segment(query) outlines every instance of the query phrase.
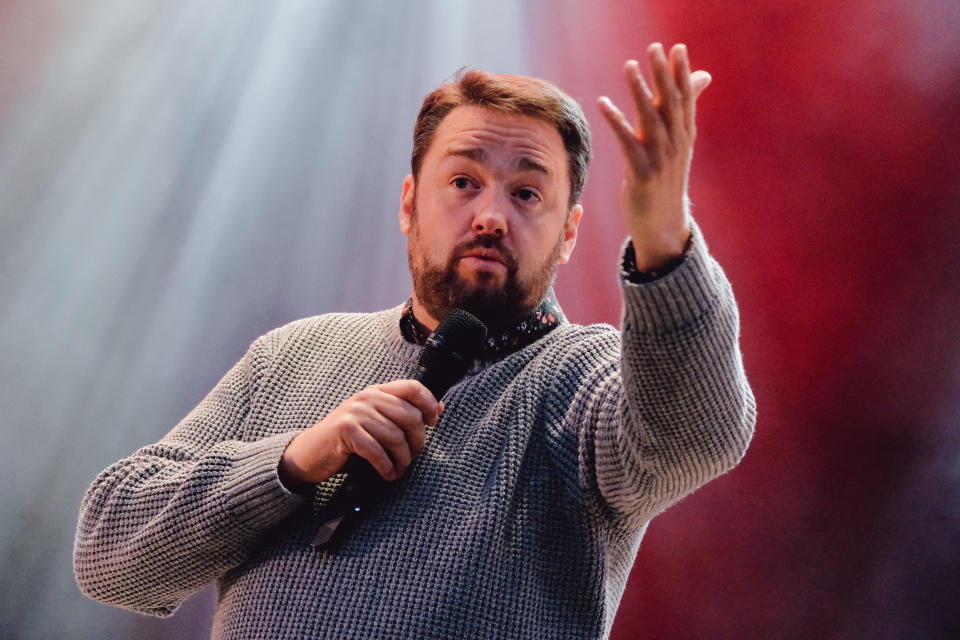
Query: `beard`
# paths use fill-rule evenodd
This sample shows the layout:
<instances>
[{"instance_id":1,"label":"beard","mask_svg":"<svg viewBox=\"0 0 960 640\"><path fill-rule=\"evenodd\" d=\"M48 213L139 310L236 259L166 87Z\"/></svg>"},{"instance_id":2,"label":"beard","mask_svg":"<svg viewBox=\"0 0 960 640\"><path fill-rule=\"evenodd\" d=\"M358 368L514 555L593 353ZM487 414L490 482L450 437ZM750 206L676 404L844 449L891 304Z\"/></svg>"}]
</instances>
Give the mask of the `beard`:
<instances>
[{"instance_id":1,"label":"beard","mask_svg":"<svg viewBox=\"0 0 960 640\"><path fill-rule=\"evenodd\" d=\"M453 310L459 308L471 313L483 322L491 333L507 328L531 313L543 299L554 280L562 249L563 237L561 233L551 254L534 272L528 280L522 280L518 275L518 263L516 257L503 244L500 238L494 235L477 236L456 246L444 263L440 265L429 263L421 247L420 231L414 208L408 246L408 260L415 294L420 302L434 319L441 321ZM461 257L478 248L494 249L498 251L506 267L506 274L502 285L497 284L498 274L479 271L474 282L460 276L456 268Z\"/></svg>"}]
</instances>

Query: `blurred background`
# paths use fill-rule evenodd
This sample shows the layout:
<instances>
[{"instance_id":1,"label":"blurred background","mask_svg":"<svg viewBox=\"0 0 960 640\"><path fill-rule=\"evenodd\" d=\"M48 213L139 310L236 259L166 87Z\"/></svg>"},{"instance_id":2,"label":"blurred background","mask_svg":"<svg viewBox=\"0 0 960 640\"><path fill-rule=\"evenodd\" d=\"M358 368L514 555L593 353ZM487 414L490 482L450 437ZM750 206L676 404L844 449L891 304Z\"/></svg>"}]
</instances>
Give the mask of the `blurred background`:
<instances>
[{"instance_id":1,"label":"blurred background","mask_svg":"<svg viewBox=\"0 0 960 640\"><path fill-rule=\"evenodd\" d=\"M586 212L575 257L560 273L556 291L574 322L618 322L620 301L614 263L624 233L616 202L622 168L618 150L594 103L599 94L629 105L620 67L654 41L688 43L695 68L709 69L715 80L701 98L691 192L697 219L739 296L745 364L760 407L756 438L742 465L655 519L640 550L614 626L613 638L960 638L960 5L952 0L768 0L764 2L570 0L322 1L0 0L0 638L207 638L213 606L211 589L193 597L167 621L143 617L86 600L73 582L71 551L80 496L101 469L163 435L197 403L258 335L295 318L338 310L377 310L405 301L410 287L396 213L421 97L463 65L548 78L582 102L594 128L596 158L583 200Z\"/></svg>"}]
</instances>

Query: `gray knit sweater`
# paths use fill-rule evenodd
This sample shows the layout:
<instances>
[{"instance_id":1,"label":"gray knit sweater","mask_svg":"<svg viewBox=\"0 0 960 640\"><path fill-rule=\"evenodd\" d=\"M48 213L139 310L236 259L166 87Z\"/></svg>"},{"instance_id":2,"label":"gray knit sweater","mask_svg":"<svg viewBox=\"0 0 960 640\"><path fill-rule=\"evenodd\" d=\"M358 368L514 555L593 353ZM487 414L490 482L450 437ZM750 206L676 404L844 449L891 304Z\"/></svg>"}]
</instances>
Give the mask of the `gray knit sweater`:
<instances>
[{"instance_id":1,"label":"gray knit sweater","mask_svg":"<svg viewBox=\"0 0 960 640\"><path fill-rule=\"evenodd\" d=\"M162 440L109 467L96 478L83 500L75 548L75 568L80 589L97 600L152 615L169 615L188 596L214 580L219 587L213 637L227 639L392 638L607 638L640 540L651 518L702 484L733 467L743 455L752 433L756 409L742 369L738 343L738 315L729 285L697 232L690 255L676 271L647 285L624 284L623 333L607 325L581 326L565 322L533 344L498 360L479 362L445 397L446 411L407 473L394 483L336 551L318 551L309 546L316 529L309 500L284 488L277 475L278 460L290 439L365 386L412 375L420 348L403 340L398 329L399 308L371 314L331 314L297 321L262 336L195 409Z\"/></svg>"}]
</instances>

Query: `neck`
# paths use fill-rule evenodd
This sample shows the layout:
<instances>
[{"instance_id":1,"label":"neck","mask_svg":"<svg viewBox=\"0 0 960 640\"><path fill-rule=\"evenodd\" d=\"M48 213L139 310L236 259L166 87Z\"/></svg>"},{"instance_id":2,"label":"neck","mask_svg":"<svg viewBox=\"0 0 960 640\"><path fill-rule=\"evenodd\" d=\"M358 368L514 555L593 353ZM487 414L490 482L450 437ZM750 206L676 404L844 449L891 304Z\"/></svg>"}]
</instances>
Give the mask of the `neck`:
<instances>
[{"instance_id":1,"label":"neck","mask_svg":"<svg viewBox=\"0 0 960 640\"><path fill-rule=\"evenodd\" d=\"M435 331L441 320L433 317L420 302L415 292L411 296L414 317L419 323L431 331Z\"/></svg>"},{"instance_id":2,"label":"neck","mask_svg":"<svg viewBox=\"0 0 960 640\"><path fill-rule=\"evenodd\" d=\"M497 318L495 321L488 317L482 317L480 318L487 327L488 331L492 332L499 332L508 329L531 314L543 300L525 310L515 317ZM418 299L415 292L411 295L413 315L417 322L431 332L435 331L439 324L444 318L434 318L427 309Z\"/></svg>"}]
</instances>

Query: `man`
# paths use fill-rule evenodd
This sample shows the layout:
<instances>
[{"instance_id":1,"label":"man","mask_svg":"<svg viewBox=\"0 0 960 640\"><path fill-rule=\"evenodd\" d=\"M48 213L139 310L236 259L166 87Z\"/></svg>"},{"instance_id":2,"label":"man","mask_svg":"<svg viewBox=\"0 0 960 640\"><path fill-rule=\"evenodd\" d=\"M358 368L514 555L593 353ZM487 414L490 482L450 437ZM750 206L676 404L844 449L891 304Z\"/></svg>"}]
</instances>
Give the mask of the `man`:
<instances>
[{"instance_id":1,"label":"man","mask_svg":"<svg viewBox=\"0 0 960 640\"><path fill-rule=\"evenodd\" d=\"M169 435L102 472L84 498L74 555L78 583L93 598L145 613L168 616L183 599L212 580L219 586L214 638L403 638L607 637L642 535L651 517L740 460L751 436L756 411L739 357L737 311L728 285L687 213L686 184L695 131L694 105L710 76L690 70L685 46L648 49L656 93L649 91L634 60L624 67L639 116L635 128L606 97L598 105L619 140L628 165L620 202L630 239L621 258L624 301L623 334L607 326L582 327L565 322L550 289L556 267L571 256L583 210L579 202L590 154L589 133L580 106L545 81L471 71L427 96L416 123L411 175L404 178L399 219L408 242L413 294L406 305L375 314L332 314L301 320L266 334ZM440 401L412 377L422 342L455 307L467 308L489 324L492 336L466 375ZM310 543L353 469L350 457L364 458L387 482L374 504L336 546L318 549Z\"/></svg>"}]
</instances>

